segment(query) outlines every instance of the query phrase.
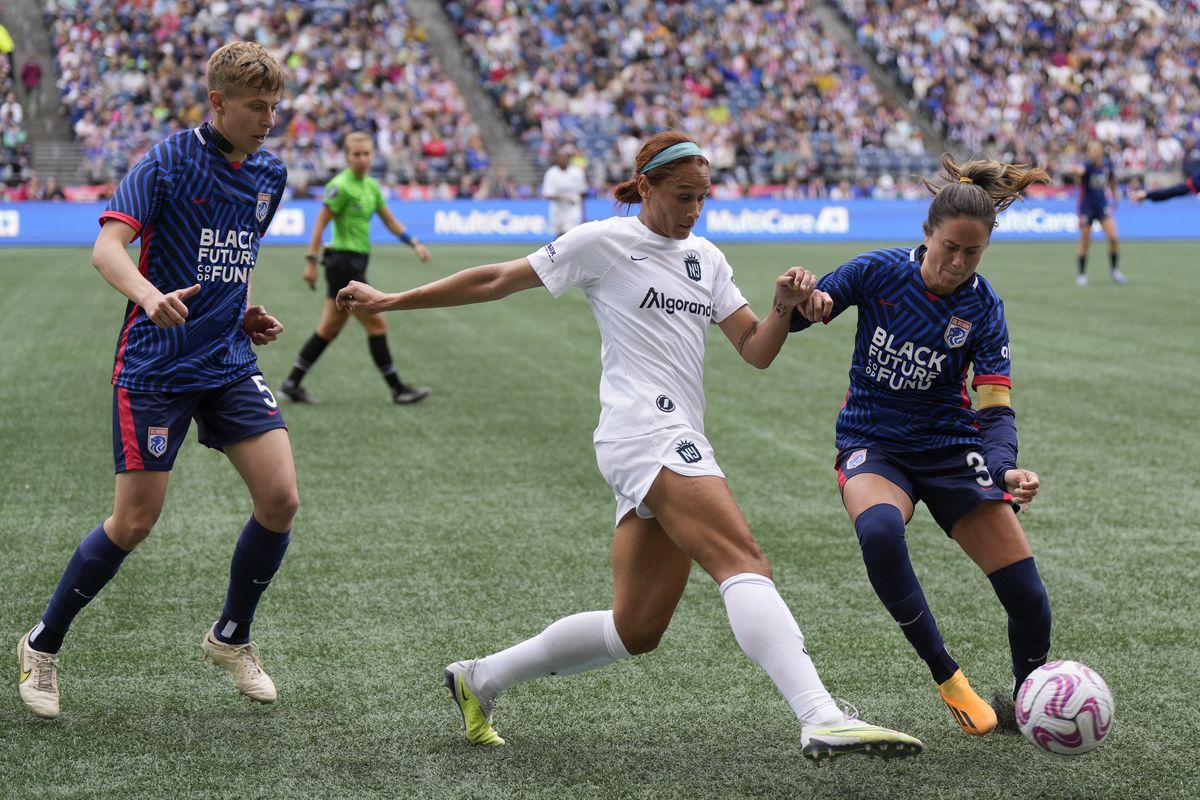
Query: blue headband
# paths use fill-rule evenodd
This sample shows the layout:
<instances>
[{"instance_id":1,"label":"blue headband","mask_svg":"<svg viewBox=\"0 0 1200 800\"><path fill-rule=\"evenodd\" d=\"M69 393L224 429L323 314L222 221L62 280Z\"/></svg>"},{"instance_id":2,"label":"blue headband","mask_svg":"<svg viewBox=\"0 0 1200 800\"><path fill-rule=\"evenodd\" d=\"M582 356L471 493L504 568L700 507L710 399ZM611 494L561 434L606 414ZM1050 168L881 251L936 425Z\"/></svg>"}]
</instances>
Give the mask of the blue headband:
<instances>
[{"instance_id":1,"label":"blue headband","mask_svg":"<svg viewBox=\"0 0 1200 800\"><path fill-rule=\"evenodd\" d=\"M655 155L639 172L644 175L651 170L671 162L690 156L698 156L705 158L703 151L694 142L686 141L671 146Z\"/></svg>"}]
</instances>

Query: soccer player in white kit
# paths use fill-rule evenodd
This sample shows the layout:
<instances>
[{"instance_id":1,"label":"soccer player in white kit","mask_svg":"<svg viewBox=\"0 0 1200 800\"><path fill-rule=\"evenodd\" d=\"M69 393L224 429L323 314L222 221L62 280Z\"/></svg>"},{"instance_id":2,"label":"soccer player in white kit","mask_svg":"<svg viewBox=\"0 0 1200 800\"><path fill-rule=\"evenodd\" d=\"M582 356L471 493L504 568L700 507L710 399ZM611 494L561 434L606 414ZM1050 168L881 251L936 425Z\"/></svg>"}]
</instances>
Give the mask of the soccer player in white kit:
<instances>
[{"instance_id":1,"label":"soccer player in white kit","mask_svg":"<svg viewBox=\"0 0 1200 800\"><path fill-rule=\"evenodd\" d=\"M550 225L552 233L557 237L583 222L583 198L588 189L586 176L582 168L571 163L571 150L562 147L556 154L554 164L545 172L541 192L543 197L550 201Z\"/></svg>"},{"instance_id":2,"label":"soccer player in white kit","mask_svg":"<svg viewBox=\"0 0 1200 800\"><path fill-rule=\"evenodd\" d=\"M825 689L804 646L803 635L771 579L771 566L755 541L704 435L703 361L708 327L715 322L746 361L761 369L771 364L786 338L792 310L809 298L816 280L809 271L795 266L776 279L772 310L759 320L733 281L732 269L719 249L692 233L709 190L708 162L697 145L678 131L663 131L646 140L636 159L636 174L615 188L618 202L642 206L637 217L616 217L581 225L525 258L468 269L411 291L389 294L355 281L340 291L336 302L345 310L373 312L450 306L496 300L521 290L544 286L556 297L572 287L582 288L601 330L601 417L594 436L598 466L616 495L616 527L613 544L614 608L581 613L558 620L536 636L485 658L456 662L445 668L445 682L462 714L469 742L486 745L505 744L490 724L495 697L504 689L539 677L582 673L656 648L684 591L693 559L717 582L737 641L747 655L765 669L801 721L801 753L816 760L856 752L896 758L920 753L924 746L914 737L847 716Z\"/></svg>"}]
</instances>

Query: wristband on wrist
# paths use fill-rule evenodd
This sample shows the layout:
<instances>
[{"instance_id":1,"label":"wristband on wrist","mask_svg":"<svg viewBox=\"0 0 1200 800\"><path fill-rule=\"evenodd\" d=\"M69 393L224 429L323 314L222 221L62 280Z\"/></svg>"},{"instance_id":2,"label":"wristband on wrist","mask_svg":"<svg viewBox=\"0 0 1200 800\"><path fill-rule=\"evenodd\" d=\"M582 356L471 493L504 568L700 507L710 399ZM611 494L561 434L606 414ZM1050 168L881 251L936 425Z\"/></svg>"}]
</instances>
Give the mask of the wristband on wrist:
<instances>
[{"instance_id":1,"label":"wristband on wrist","mask_svg":"<svg viewBox=\"0 0 1200 800\"><path fill-rule=\"evenodd\" d=\"M398 236L399 241L403 242L411 247L415 247L418 243L407 231L406 232Z\"/></svg>"},{"instance_id":2,"label":"wristband on wrist","mask_svg":"<svg viewBox=\"0 0 1200 800\"><path fill-rule=\"evenodd\" d=\"M318 257L314 254L309 253L304 256L306 261L316 262Z\"/></svg>"}]
</instances>

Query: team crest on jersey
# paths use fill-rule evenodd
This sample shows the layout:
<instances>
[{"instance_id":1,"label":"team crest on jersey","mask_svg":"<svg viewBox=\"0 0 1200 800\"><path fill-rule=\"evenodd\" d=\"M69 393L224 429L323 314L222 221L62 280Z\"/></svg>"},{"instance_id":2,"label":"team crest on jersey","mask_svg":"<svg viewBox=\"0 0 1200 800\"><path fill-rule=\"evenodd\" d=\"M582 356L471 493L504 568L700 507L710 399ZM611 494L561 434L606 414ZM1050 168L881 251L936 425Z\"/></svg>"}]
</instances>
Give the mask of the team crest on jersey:
<instances>
[{"instance_id":1,"label":"team crest on jersey","mask_svg":"<svg viewBox=\"0 0 1200 800\"><path fill-rule=\"evenodd\" d=\"M271 200L271 195L268 193L259 193L257 196L256 217L259 222L265 221L268 213Z\"/></svg>"},{"instance_id":2,"label":"team crest on jersey","mask_svg":"<svg viewBox=\"0 0 1200 800\"><path fill-rule=\"evenodd\" d=\"M659 410L666 413L673 412L676 408L676 404L670 398L665 395L659 395L656 401L656 405Z\"/></svg>"},{"instance_id":3,"label":"team crest on jersey","mask_svg":"<svg viewBox=\"0 0 1200 800\"><path fill-rule=\"evenodd\" d=\"M684 264L686 268L688 277L694 281L700 281L702 276L700 257L696 251L689 250L684 253Z\"/></svg>"},{"instance_id":4,"label":"team crest on jersey","mask_svg":"<svg viewBox=\"0 0 1200 800\"><path fill-rule=\"evenodd\" d=\"M149 427L147 433L147 449L154 457L161 457L166 451L168 444L169 427Z\"/></svg>"},{"instance_id":5,"label":"team crest on jersey","mask_svg":"<svg viewBox=\"0 0 1200 800\"><path fill-rule=\"evenodd\" d=\"M954 348L961 347L966 341L968 334L972 327L972 323L961 319L957 317L952 316L944 335L944 340L949 347Z\"/></svg>"},{"instance_id":6,"label":"team crest on jersey","mask_svg":"<svg viewBox=\"0 0 1200 800\"><path fill-rule=\"evenodd\" d=\"M860 449L853 452L846 461L845 468L848 471L853 470L860 466L865 462L867 455L867 449Z\"/></svg>"},{"instance_id":7,"label":"team crest on jersey","mask_svg":"<svg viewBox=\"0 0 1200 800\"><path fill-rule=\"evenodd\" d=\"M693 464L702 460L702 455L696 444L688 440L680 440L675 447L676 452L686 463Z\"/></svg>"}]
</instances>

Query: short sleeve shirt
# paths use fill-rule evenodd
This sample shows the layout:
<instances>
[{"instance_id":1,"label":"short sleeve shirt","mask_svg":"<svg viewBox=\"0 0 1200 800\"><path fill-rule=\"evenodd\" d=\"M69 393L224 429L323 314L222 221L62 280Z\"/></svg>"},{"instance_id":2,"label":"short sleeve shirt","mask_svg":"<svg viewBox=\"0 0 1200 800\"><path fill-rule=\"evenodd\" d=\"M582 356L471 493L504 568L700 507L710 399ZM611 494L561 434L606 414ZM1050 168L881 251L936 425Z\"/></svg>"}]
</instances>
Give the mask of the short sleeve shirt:
<instances>
[{"instance_id":1,"label":"short sleeve shirt","mask_svg":"<svg viewBox=\"0 0 1200 800\"><path fill-rule=\"evenodd\" d=\"M334 249L360 253L370 253L369 227L373 217L385 202L379 183L367 174L360 178L351 170L347 168L333 178L325 187L323 203L333 215L334 236L330 246Z\"/></svg>"},{"instance_id":2,"label":"short sleeve shirt","mask_svg":"<svg viewBox=\"0 0 1200 800\"><path fill-rule=\"evenodd\" d=\"M706 239L692 235L682 241L653 233L635 217L618 217L582 224L529 256L530 263L555 298L574 286L581 289L597 321L601 336L600 420L595 433L595 441L618 440L677 425L687 425L702 433L705 405L703 390L704 355L709 325L721 322L747 303L722 252Z\"/></svg>"},{"instance_id":3,"label":"short sleeve shirt","mask_svg":"<svg viewBox=\"0 0 1200 800\"><path fill-rule=\"evenodd\" d=\"M131 226L142 239L138 270L163 294L199 283L201 290L186 301L189 314L185 324L161 329L148 318L141 307L129 302L119 337L114 361L113 384L133 391L154 392L192 391L223 386L257 370L256 356L241 325L248 302L250 280L261 242L280 203L286 182L286 168L276 156L261 150L236 163L228 161L212 142L205 141L200 128L175 134L152 148L123 178L100 218L101 225L113 218Z\"/></svg>"}]
</instances>

